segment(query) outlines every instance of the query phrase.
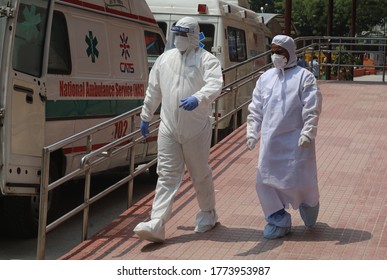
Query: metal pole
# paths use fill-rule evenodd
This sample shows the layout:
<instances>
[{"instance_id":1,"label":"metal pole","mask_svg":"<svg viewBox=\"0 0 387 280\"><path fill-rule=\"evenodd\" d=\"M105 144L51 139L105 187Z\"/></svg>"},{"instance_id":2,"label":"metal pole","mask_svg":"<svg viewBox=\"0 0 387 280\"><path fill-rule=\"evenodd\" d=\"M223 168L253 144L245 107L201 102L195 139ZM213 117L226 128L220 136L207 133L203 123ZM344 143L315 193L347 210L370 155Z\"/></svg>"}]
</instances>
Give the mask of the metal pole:
<instances>
[{"instance_id":1,"label":"metal pole","mask_svg":"<svg viewBox=\"0 0 387 280\"><path fill-rule=\"evenodd\" d=\"M354 37L356 36L356 14L357 4L357 0L352 0L352 15L351 32L351 36ZM352 67L350 67L350 73L353 81L354 72L354 68ZM354 42L351 40L350 50L352 51L354 48ZM351 64L354 64L352 61Z\"/></svg>"},{"instance_id":2,"label":"metal pole","mask_svg":"<svg viewBox=\"0 0 387 280\"><path fill-rule=\"evenodd\" d=\"M285 5L285 27L284 34L290 36L291 36L291 14L292 4L292 0L286 0Z\"/></svg>"},{"instance_id":3,"label":"metal pole","mask_svg":"<svg viewBox=\"0 0 387 280\"><path fill-rule=\"evenodd\" d=\"M42 173L40 191L39 221L38 236L37 245L37 260L41 260L45 258L46 236L47 232L46 229L47 225L48 197L49 172L50 158L50 153L47 149L43 149L42 166Z\"/></svg>"},{"instance_id":4,"label":"metal pole","mask_svg":"<svg viewBox=\"0 0 387 280\"><path fill-rule=\"evenodd\" d=\"M333 28L332 29L333 23L333 0L329 0L328 6L328 10L327 29L327 36L331 37ZM332 60L332 54L331 52L332 48L330 42L329 42L328 47L327 60L327 64L330 64L331 64ZM329 65L326 68L326 80L330 80L331 78L331 66ZM330 41L332 39L327 39Z\"/></svg>"},{"instance_id":5,"label":"metal pole","mask_svg":"<svg viewBox=\"0 0 387 280\"><path fill-rule=\"evenodd\" d=\"M128 183L128 191L127 208L129 208L133 203L133 187L134 175L135 167L134 169L135 153L134 146L133 146L131 147L130 148L130 158L129 171L131 176L132 176ZM131 119L131 123L132 131L134 131L135 127L135 119L134 121L135 116L132 116ZM146 143L146 138L145 141L145 145L150 145ZM131 138L131 142L135 139Z\"/></svg>"},{"instance_id":6,"label":"metal pole","mask_svg":"<svg viewBox=\"0 0 387 280\"><path fill-rule=\"evenodd\" d=\"M91 170L92 169L88 168L85 173L85 181L84 198L84 202L86 206L83 211L83 216L82 237L82 241L86 240L88 236L89 220L89 211L90 205L89 207L90 199L90 195L91 175ZM92 136L88 134L87 141L87 152L89 153L92 149Z\"/></svg>"}]
</instances>

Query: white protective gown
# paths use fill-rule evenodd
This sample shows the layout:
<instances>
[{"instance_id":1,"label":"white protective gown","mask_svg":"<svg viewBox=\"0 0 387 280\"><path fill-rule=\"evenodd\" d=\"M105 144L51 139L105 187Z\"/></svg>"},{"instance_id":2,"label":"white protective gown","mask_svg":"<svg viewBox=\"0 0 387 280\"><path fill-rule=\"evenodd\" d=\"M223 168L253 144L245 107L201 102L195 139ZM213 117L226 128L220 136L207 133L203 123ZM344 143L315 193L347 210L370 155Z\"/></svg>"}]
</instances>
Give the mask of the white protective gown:
<instances>
[{"instance_id":1,"label":"white protective gown","mask_svg":"<svg viewBox=\"0 0 387 280\"><path fill-rule=\"evenodd\" d=\"M318 118L322 107L322 97L314 76L309 70L296 66L296 59L294 47L283 46L290 54L289 63L285 66L289 69L283 70L274 68L267 71L260 77L253 92L252 102L249 106L249 114L247 118L247 138L252 137L259 140L258 134L261 130L261 136L256 186L258 195L266 218L275 212L283 208L288 208L290 203L295 210L303 203L313 207L317 205L319 198L315 149L315 139L317 131ZM308 148L297 147L301 133L312 139L312 146Z\"/></svg>"},{"instance_id":2,"label":"white protective gown","mask_svg":"<svg viewBox=\"0 0 387 280\"><path fill-rule=\"evenodd\" d=\"M210 211L215 209L215 199L211 168L208 163L208 159L211 143L212 127L210 121L210 115L212 111L211 104L220 93L223 83L222 73L219 60L209 52L198 47L198 34L194 34L193 44L183 55L176 49L168 50L157 59L150 73L149 83L141 115L143 121L151 121L153 115L161 102L161 121L158 138L158 163L157 172L159 176L151 215L151 219L161 219L164 223L170 219L174 196L181 183L186 164L194 185L199 206L202 211ZM180 108L181 100L194 95L199 101L198 107L191 111Z\"/></svg>"}]
</instances>

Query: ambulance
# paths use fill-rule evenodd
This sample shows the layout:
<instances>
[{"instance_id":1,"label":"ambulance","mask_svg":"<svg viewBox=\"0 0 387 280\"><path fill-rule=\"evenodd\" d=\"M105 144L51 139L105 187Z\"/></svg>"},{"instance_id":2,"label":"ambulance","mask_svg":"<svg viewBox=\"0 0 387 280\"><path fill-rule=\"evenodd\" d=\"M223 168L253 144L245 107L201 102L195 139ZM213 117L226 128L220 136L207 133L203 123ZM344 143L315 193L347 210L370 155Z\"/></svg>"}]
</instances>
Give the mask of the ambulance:
<instances>
[{"instance_id":1,"label":"ambulance","mask_svg":"<svg viewBox=\"0 0 387 280\"><path fill-rule=\"evenodd\" d=\"M185 16L189 16L198 20L200 27L200 31L204 33L204 38L201 42L204 48L216 56L220 61L223 69L230 67L262 53L268 50L271 40L271 32L263 22L263 18L253 11L249 9L248 1L244 0L234 1L226 0L146 0L153 14L159 25L165 34L169 43L173 40L173 34L170 30L172 26L181 18ZM250 99L255 83L255 80L241 88L236 92L236 96L230 94L219 100L219 104L218 117L222 117L235 106L239 106ZM249 65L239 67L236 74L232 72L227 73L224 77L225 85L265 65L266 60L263 58L255 63L254 68ZM218 128L222 130L224 135L228 134L231 129L233 121L231 116L220 123ZM239 125L246 120L247 112L247 108L239 111L237 121Z\"/></svg>"},{"instance_id":2,"label":"ambulance","mask_svg":"<svg viewBox=\"0 0 387 280\"><path fill-rule=\"evenodd\" d=\"M165 50L165 38L145 0L0 0L0 142L0 212L1 217L0 224L6 219L15 227L13 234L17 235L32 236L36 234L39 208L38 197L41 178L42 148L142 105L147 85L149 71L157 57ZM86 151L85 143L57 151L51 159L50 178L59 178L73 170ZM108 133L99 134L92 140L96 142L92 149L97 148L129 133L131 128L131 122L125 120L112 126ZM156 139L151 140L136 151L135 164L145 163L156 157ZM96 172L116 167L128 165L128 156L111 161ZM139 120L135 122L138 129Z\"/></svg>"}]
</instances>

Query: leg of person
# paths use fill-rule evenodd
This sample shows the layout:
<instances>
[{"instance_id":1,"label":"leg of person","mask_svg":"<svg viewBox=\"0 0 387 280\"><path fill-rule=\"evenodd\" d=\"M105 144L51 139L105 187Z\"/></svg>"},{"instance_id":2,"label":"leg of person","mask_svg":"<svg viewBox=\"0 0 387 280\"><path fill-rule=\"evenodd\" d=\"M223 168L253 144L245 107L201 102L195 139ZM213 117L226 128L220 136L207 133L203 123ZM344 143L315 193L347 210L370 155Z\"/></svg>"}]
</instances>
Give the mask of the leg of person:
<instances>
[{"instance_id":1,"label":"leg of person","mask_svg":"<svg viewBox=\"0 0 387 280\"><path fill-rule=\"evenodd\" d=\"M161 242L165 240L165 223L169 220L171 215L174 197L181 183L184 172L184 160L181 146L170 134L161 123L158 138L158 166L157 164L158 181L156 187L153 203L150 221L138 224L134 230L137 235L143 239L154 242Z\"/></svg>"},{"instance_id":2,"label":"leg of person","mask_svg":"<svg viewBox=\"0 0 387 280\"><path fill-rule=\"evenodd\" d=\"M291 227L291 215L284 210L284 204L279 197L275 189L274 188L262 183L260 175L258 170L257 179L256 190L265 215L265 218L268 223L265 227L263 232L264 238L268 239L272 239L279 238L284 236L290 231Z\"/></svg>"},{"instance_id":3,"label":"leg of person","mask_svg":"<svg viewBox=\"0 0 387 280\"><path fill-rule=\"evenodd\" d=\"M299 209L300 215L306 227L313 227L316 223L319 212L319 191L317 183L313 184L311 184L310 187L300 190L300 195L301 199L297 202L292 205L299 205Z\"/></svg>"},{"instance_id":4,"label":"leg of person","mask_svg":"<svg viewBox=\"0 0 387 280\"><path fill-rule=\"evenodd\" d=\"M318 204L314 206L310 206L304 203L300 203L302 204L299 206L299 209L300 215L306 227L313 227L316 223L319 211L319 202L316 203Z\"/></svg>"},{"instance_id":5,"label":"leg of person","mask_svg":"<svg viewBox=\"0 0 387 280\"><path fill-rule=\"evenodd\" d=\"M215 195L212 175L212 171L208 163L211 140L211 125L209 121L207 125L198 136L183 144L183 151L186 164L193 182L200 210L196 217L196 221L195 232L205 232L212 229L216 225L218 218L215 208Z\"/></svg>"}]
</instances>

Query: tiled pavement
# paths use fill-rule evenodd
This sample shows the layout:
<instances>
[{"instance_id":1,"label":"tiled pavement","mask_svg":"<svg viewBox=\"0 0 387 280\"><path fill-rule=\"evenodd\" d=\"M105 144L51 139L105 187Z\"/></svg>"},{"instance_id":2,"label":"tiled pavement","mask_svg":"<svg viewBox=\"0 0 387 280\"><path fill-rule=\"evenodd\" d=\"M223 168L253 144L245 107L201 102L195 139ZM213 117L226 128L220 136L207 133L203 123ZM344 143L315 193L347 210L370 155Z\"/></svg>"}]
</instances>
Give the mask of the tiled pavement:
<instances>
[{"instance_id":1,"label":"tiled pavement","mask_svg":"<svg viewBox=\"0 0 387 280\"><path fill-rule=\"evenodd\" d=\"M110 225L60 258L78 260L90 259L121 260L129 259L140 260L148 259L181 260L249 260L256 259L279 260L297 259L341 260L387 260L387 85L380 83L321 81L320 85L323 96L323 112L320 119L317 141L317 157L320 192L320 213L317 225L314 229L305 229L297 211L292 209L292 232L280 240L264 240L262 233L265 222L255 190L255 179L258 151L258 146L252 153L245 148L245 125L212 148L210 160L216 189L217 208L219 223L212 231L198 234L193 232L195 218L198 208L190 179L186 176L174 202L173 217L166 225L166 242L162 244L154 244L138 239L133 233L133 229L137 223L148 218L154 193L149 194L114 220Z\"/></svg>"}]
</instances>

